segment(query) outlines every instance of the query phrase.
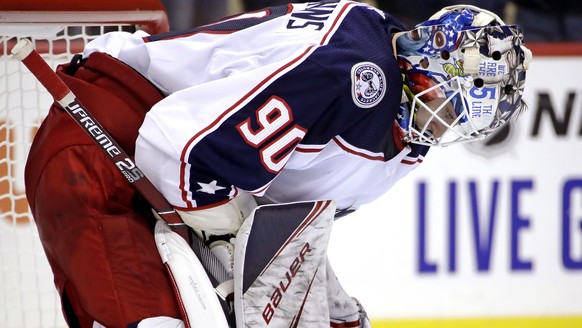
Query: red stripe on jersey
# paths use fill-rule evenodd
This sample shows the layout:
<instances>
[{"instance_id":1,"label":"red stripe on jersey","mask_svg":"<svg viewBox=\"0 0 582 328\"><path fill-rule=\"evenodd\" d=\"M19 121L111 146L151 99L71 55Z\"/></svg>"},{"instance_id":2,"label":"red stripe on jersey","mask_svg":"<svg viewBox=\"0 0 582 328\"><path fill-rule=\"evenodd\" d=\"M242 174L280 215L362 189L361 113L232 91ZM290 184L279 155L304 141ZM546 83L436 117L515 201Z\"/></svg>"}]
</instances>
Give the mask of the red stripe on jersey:
<instances>
[{"instance_id":1,"label":"red stripe on jersey","mask_svg":"<svg viewBox=\"0 0 582 328\"><path fill-rule=\"evenodd\" d=\"M264 186L260 187L260 188L250 192L255 195L260 195L271 185L272 181L272 180Z\"/></svg>"},{"instance_id":2,"label":"red stripe on jersey","mask_svg":"<svg viewBox=\"0 0 582 328\"><path fill-rule=\"evenodd\" d=\"M303 145L299 144L296 148L295 150L299 152L308 153L314 153L321 152L325 145Z\"/></svg>"},{"instance_id":3,"label":"red stripe on jersey","mask_svg":"<svg viewBox=\"0 0 582 328\"><path fill-rule=\"evenodd\" d=\"M370 160L384 161L384 156L382 155L377 155L375 156L361 152L353 148L349 148L354 146L352 146L346 143L344 144L339 138L335 137L333 139L340 148L347 152Z\"/></svg>"},{"instance_id":4,"label":"red stripe on jersey","mask_svg":"<svg viewBox=\"0 0 582 328\"><path fill-rule=\"evenodd\" d=\"M413 161L405 159L401 160L402 165L403 164L410 165L414 165L418 163L419 164L423 162L423 159L421 158L417 158Z\"/></svg>"},{"instance_id":5,"label":"red stripe on jersey","mask_svg":"<svg viewBox=\"0 0 582 328\"><path fill-rule=\"evenodd\" d=\"M223 205L227 203L231 200L229 197L228 199L207 205L201 206L182 207L176 206L172 206L176 209L183 211L192 211L203 210L216 207ZM232 199L238 195L238 189L234 188L235 191L233 197L232 195Z\"/></svg>"},{"instance_id":6,"label":"red stripe on jersey","mask_svg":"<svg viewBox=\"0 0 582 328\"><path fill-rule=\"evenodd\" d=\"M340 11L336 18L332 24L331 28L328 31L324 36L320 44L321 45L325 44L327 41L327 39L330 34L338 24L337 24L339 20L343 18L342 16L349 6L355 5L358 3L347 3Z\"/></svg>"}]
</instances>

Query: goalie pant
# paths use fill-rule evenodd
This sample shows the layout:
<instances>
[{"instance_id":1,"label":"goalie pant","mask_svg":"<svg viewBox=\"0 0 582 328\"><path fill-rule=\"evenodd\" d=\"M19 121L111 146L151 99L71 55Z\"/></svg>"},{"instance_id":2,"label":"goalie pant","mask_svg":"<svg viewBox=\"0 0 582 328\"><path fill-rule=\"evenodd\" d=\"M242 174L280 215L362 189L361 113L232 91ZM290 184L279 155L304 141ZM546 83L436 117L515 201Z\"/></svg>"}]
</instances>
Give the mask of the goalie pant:
<instances>
[{"instance_id":1,"label":"goalie pant","mask_svg":"<svg viewBox=\"0 0 582 328\"><path fill-rule=\"evenodd\" d=\"M60 294L64 316L70 327L92 327L95 322L108 327L126 327L136 324L144 318L160 316L180 318L180 313L169 281L155 245L153 235L153 222L148 221L146 206L139 198L134 189L105 156L99 148L67 114L53 105L34 139L25 170L26 192L45 252L54 275L55 285ZM147 110L163 97L156 88L124 64L106 55L98 53L92 56L71 76L65 73L66 69L74 72L72 65L58 66L57 73L98 120L128 153L132 156L137 132Z\"/></svg>"}]
</instances>

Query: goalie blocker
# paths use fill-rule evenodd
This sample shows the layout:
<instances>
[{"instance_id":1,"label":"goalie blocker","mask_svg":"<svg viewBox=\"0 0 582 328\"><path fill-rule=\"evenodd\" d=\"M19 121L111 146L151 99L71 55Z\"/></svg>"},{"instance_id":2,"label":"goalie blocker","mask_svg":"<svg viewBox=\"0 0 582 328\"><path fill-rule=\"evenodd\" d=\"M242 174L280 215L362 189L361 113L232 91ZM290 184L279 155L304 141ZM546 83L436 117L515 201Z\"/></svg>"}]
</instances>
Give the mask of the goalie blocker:
<instances>
[{"instance_id":1,"label":"goalie blocker","mask_svg":"<svg viewBox=\"0 0 582 328\"><path fill-rule=\"evenodd\" d=\"M164 316L177 318L181 316L172 287L158 255L153 236L153 218L146 204L127 180L69 115L55 104L51 108L36 135L29 154L25 170L26 193L44 250L54 275L54 281L61 298L63 313L70 327L93 327L95 322L108 327L126 327L149 317ZM102 53L96 53L79 65L62 65L57 68L57 74L128 154L132 156L139 127L147 111L164 96L140 75L126 65Z\"/></svg>"}]
</instances>

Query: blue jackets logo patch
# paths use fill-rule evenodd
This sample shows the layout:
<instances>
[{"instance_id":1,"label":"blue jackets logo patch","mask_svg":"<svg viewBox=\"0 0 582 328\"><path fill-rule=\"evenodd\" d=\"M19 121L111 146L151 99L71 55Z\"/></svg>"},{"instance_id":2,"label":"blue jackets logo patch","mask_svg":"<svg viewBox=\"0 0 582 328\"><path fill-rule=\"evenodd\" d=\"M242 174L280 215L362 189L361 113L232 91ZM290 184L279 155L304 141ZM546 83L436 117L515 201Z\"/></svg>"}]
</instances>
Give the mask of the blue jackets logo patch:
<instances>
[{"instance_id":1,"label":"blue jackets logo patch","mask_svg":"<svg viewBox=\"0 0 582 328\"><path fill-rule=\"evenodd\" d=\"M361 62L353 66L351 71L352 83L352 95L354 102L358 107L365 108L369 108L374 106L381 101L385 93L385 77L383 72L376 64L369 62Z\"/></svg>"}]
</instances>

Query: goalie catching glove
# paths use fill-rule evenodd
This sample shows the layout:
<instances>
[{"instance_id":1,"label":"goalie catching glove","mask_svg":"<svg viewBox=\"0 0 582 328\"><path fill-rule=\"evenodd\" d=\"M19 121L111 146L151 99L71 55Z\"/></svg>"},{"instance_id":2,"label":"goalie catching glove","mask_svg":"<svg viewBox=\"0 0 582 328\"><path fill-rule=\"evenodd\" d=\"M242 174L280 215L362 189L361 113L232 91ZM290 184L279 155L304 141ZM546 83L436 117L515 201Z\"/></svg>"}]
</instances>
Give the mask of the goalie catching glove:
<instances>
[{"instance_id":1,"label":"goalie catching glove","mask_svg":"<svg viewBox=\"0 0 582 328\"><path fill-rule=\"evenodd\" d=\"M196 210L186 211L176 210L182 219L205 243L215 255L225 268L231 279L233 278L234 258L234 247L233 240L244 220L257 205L252 195L241 191L235 198L224 204L214 207Z\"/></svg>"}]
</instances>

